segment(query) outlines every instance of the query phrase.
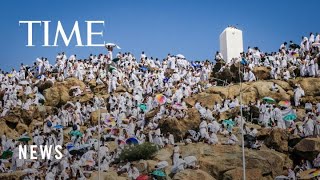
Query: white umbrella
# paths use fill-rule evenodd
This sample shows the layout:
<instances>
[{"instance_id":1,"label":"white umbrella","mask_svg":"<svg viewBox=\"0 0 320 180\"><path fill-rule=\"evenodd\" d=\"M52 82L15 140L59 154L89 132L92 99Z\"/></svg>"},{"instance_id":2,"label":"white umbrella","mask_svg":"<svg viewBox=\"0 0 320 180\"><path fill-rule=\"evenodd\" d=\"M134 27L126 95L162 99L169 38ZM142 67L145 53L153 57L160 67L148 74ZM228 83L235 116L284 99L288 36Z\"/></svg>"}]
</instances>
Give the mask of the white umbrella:
<instances>
[{"instance_id":1,"label":"white umbrella","mask_svg":"<svg viewBox=\"0 0 320 180\"><path fill-rule=\"evenodd\" d=\"M111 46L112 47L116 47L117 49L121 49L119 46L113 43L107 43L106 42L105 47Z\"/></svg>"},{"instance_id":2,"label":"white umbrella","mask_svg":"<svg viewBox=\"0 0 320 180\"><path fill-rule=\"evenodd\" d=\"M320 47L320 43L313 43L312 46L319 47Z\"/></svg>"},{"instance_id":3,"label":"white umbrella","mask_svg":"<svg viewBox=\"0 0 320 180\"><path fill-rule=\"evenodd\" d=\"M40 63L44 62L39 58L37 58L36 61Z\"/></svg>"},{"instance_id":4,"label":"white umbrella","mask_svg":"<svg viewBox=\"0 0 320 180\"><path fill-rule=\"evenodd\" d=\"M39 99L41 99L45 100L45 98L42 94L38 93L35 95L38 96Z\"/></svg>"},{"instance_id":5,"label":"white umbrella","mask_svg":"<svg viewBox=\"0 0 320 180\"><path fill-rule=\"evenodd\" d=\"M29 82L25 80L21 81L18 83L21 85L25 85L29 84Z\"/></svg>"},{"instance_id":6,"label":"white umbrella","mask_svg":"<svg viewBox=\"0 0 320 180\"><path fill-rule=\"evenodd\" d=\"M196 131L192 130L188 130L188 131L191 136L194 136L198 133Z\"/></svg>"},{"instance_id":7,"label":"white umbrella","mask_svg":"<svg viewBox=\"0 0 320 180\"><path fill-rule=\"evenodd\" d=\"M181 54L177 54L176 57L183 59L185 59L185 56Z\"/></svg>"},{"instance_id":8,"label":"white umbrella","mask_svg":"<svg viewBox=\"0 0 320 180\"><path fill-rule=\"evenodd\" d=\"M290 179L286 176L283 175L275 177L275 180L286 180Z\"/></svg>"},{"instance_id":9,"label":"white umbrella","mask_svg":"<svg viewBox=\"0 0 320 180\"><path fill-rule=\"evenodd\" d=\"M169 165L167 161L162 161L158 163L157 163L156 167L157 165L157 169L162 169L168 166Z\"/></svg>"},{"instance_id":10,"label":"white umbrella","mask_svg":"<svg viewBox=\"0 0 320 180\"><path fill-rule=\"evenodd\" d=\"M71 89L69 90L80 88L80 86L73 86L69 88Z\"/></svg>"},{"instance_id":11,"label":"white umbrella","mask_svg":"<svg viewBox=\"0 0 320 180\"><path fill-rule=\"evenodd\" d=\"M197 160L198 159L194 156L188 156L183 159L185 160L187 165L189 166L194 164Z\"/></svg>"}]
</instances>

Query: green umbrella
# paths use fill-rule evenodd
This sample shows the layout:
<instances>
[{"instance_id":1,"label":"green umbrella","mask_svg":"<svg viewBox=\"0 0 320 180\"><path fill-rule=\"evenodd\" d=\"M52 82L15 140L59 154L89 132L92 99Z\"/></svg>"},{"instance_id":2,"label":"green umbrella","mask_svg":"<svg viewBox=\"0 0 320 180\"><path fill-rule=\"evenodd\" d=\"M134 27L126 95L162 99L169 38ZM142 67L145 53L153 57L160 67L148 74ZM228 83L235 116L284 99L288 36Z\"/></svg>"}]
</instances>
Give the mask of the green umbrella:
<instances>
[{"instance_id":1,"label":"green umbrella","mask_svg":"<svg viewBox=\"0 0 320 180\"><path fill-rule=\"evenodd\" d=\"M223 120L222 124L223 123L226 127L226 125L233 126L234 126L235 123L231 120L229 119L230 120L226 119L228 120Z\"/></svg>"},{"instance_id":2,"label":"green umbrella","mask_svg":"<svg viewBox=\"0 0 320 180\"><path fill-rule=\"evenodd\" d=\"M145 112L147 108L146 104L141 104L140 103L139 108Z\"/></svg>"},{"instance_id":3,"label":"green umbrella","mask_svg":"<svg viewBox=\"0 0 320 180\"><path fill-rule=\"evenodd\" d=\"M275 103L276 102L273 98L269 97L264 97L263 100L269 103Z\"/></svg>"},{"instance_id":4,"label":"green umbrella","mask_svg":"<svg viewBox=\"0 0 320 180\"><path fill-rule=\"evenodd\" d=\"M116 67L112 66L109 67L109 72L113 72L111 71L116 70Z\"/></svg>"},{"instance_id":5,"label":"green umbrella","mask_svg":"<svg viewBox=\"0 0 320 180\"><path fill-rule=\"evenodd\" d=\"M74 131L74 130L69 133L71 136L78 136L82 137L82 133L78 130Z\"/></svg>"},{"instance_id":6,"label":"green umbrella","mask_svg":"<svg viewBox=\"0 0 320 180\"><path fill-rule=\"evenodd\" d=\"M115 58L111 61L116 62L117 62L121 59L118 58Z\"/></svg>"},{"instance_id":7,"label":"green umbrella","mask_svg":"<svg viewBox=\"0 0 320 180\"><path fill-rule=\"evenodd\" d=\"M3 152L1 156L1 159L6 159L10 157L12 157L13 153L12 151L8 150L7 150Z\"/></svg>"},{"instance_id":8,"label":"green umbrella","mask_svg":"<svg viewBox=\"0 0 320 180\"><path fill-rule=\"evenodd\" d=\"M166 175L163 171L159 170L156 170L152 172L152 175L162 177L166 177Z\"/></svg>"},{"instance_id":9,"label":"green umbrella","mask_svg":"<svg viewBox=\"0 0 320 180\"><path fill-rule=\"evenodd\" d=\"M27 136L23 136L19 138L18 141L25 142L29 142L27 141L31 140L31 138Z\"/></svg>"},{"instance_id":10,"label":"green umbrella","mask_svg":"<svg viewBox=\"0 0 320 180\"><path fill-rule=\"evenodd\" d=\"M283 119L283 120L288 121L292 121L296 119L298 117L294 114L290 114L286 115Z\"/></svg>"}]
</instances>

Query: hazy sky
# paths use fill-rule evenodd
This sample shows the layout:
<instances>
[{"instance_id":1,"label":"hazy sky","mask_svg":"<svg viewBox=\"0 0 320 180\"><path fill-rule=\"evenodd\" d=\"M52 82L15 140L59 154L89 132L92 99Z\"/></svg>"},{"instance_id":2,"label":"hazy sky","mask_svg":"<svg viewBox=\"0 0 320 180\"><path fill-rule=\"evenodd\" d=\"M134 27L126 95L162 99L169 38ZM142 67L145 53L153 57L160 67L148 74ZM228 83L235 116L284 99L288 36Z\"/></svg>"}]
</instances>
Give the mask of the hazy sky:
<instances>
[{"instance_id":1,"label":"hazy sky","mask_svg":"<svg viewBox=\"0 0 320 180\"><path fill-rule=\"evenodd\" d=\"M302 35L308 36L310 32L320 32L320 25L318 12L320 1L280 1L276 0L260 1L248 1L232 0L224 1L202 0L97 0L84 1L39 0L33 1L3 0L0 7L1 29L1 54L0 67L6 70L17 66L21 63L30 64L38 57L47 57L53 63L58 52L65 51L67 55L76 54L80 58L86 58L90 53L97 54L106 52L104 47L75 47L76 41L74 37L67 48L60 38L58 47L42 47L43 41L43 26L34 25L33 38L35 47L26 47L27 41L27 25L19 25L19 20L51 20L49 31L49 42L53 45L57 23L60 19L68 37L75 20L79 22L82 40L86 44L86 25L85 20L105 20L105 26L94 25L93 29L98 31L104 30L104 37L94 37L94 42L99 43L104 41L117 43L122 48L122 52L131 52L138 57L143 50L149 56L164 58L168 53L175 54L181 53L191 60L198 60L213 59L213 55L219 48L219 35L227 26L236 24L243 31L244 49L248 46L256 46L265 51L276 51L282 42L292 40L299 43Z\"/></svg>"}]
</instances>

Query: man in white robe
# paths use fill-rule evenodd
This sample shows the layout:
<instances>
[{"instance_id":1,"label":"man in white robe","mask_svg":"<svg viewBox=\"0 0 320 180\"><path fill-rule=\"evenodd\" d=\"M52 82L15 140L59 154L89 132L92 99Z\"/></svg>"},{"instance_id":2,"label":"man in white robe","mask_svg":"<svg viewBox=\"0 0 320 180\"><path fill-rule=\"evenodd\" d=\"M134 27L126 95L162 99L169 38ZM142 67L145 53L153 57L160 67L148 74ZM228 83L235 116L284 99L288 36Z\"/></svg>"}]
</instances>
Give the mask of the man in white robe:
<instances>
[{"instance_id":1,"label":"man in white robe","mask_svg":"<svg viewBox=\"0 0 320 180\"><path fill-rule=\"evenodd\" d=\"M296 89L294 91L294 99L295 105L296 107L300 105L300 99L303 95L304 97L304 90L299 86L301 85L297 85Z\"/></svg>"}]
</instances>

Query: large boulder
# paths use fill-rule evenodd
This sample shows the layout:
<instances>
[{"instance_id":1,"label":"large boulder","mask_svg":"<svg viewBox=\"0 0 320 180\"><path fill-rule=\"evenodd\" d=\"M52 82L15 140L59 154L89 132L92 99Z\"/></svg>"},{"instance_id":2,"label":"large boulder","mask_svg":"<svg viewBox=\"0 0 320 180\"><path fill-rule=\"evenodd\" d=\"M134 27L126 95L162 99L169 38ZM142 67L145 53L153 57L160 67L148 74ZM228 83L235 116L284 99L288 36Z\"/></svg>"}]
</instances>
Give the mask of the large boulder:
<instances>
[{"instance_id":1,"label":"large boulder","mask_svg":"<svg viewBox=\"0 0 320 180\"><path fill-rule=\"evenodd\" d=\"M279 101L282 100L290 100L292 95L291 93L292 89L291 87L290 89L289 83L284 82L280 81L258 81L254 82L248 82L242 83L242 87L238 84L226 86L217 86L211 87L207 89L205 94L202 97L206 97L217 101L221 100L219 96L223 99L230 98L228 99L239 98L240 94L240 90L241 88L242 96L242 100L244 104L247 104L256 100L256 99L260 99L267 96L271 97ZM279 88L279 92L275 92L271 91L271 90L273 83L277 84ZM193 101L198 99L196 98L202 99L201 94L199 94L195 96L194 100L192 101L188 100L188 101L191 105ZM209 103L213 104L213 102L209 101L207 101L207 105ZM215 95L217 96L213 96L213 94Z\"/></svg>"},{"instance_id":2,"label":"large boulder","mask_svg":"<svg viewBox=\"0 0 320 180\"><path fill-rule=\"evenodd\" d=\"M14 139L18 137L19 137L19 135L16 130L9 127L8 126L4 121L0 121L0 136L4 134L5 133L8 138L12 138Z\"/></svg>"},{"instance_id":3,"label":"large boulder","mask_svg":"<svg viewBox=\"0 0 320 180\"><path fill-rule=\"evenodd\" d=\"M22 123L18 123L16 127L16 130L19 134L23 134L26 130L28 132L29 129L28 126Z\"/></svg>"},{"instance_id":4,"label":"large boulder","mask_svg":"<svg viewBox=\"0 0 320 180\"><path fill-rule=\"evenodd\" d=\"M271 69L266 67L260 66L262 67L254 67L253 72L255 75L258 81L259 80L267 80L271 78L270 71Z\"/></svg>"},{"instance_id":5,"label":"large boulder","mask_svg":"<svg viewBox=\"0 0 320 180\"><path fill-rule=\"evenodd\" d=\"M173 180L193 180L197 179L206 180L215 180L215 178L211 176L206 172L199 169L195 170L190 169L186 169L174 175Z\"/></svg>"},{"instance_id":6,"label":"large boulder","mask_svg":"<svg viewBox=\"0 0 320 180\"><path fill-rule=\"evenodd\" d=\"M1 120L7 123L17 124L18 123L21 121L20 117L12 114L5 116L1 118Z\"/></svg>"},{"instance_id":7,"label":"large boulder","mask_svg":"<svg viewBox=\"0 0 320 180\"><path fill-rule=\"evenodd\" d=\"M183 137L188 130L193 129L197 129L200 123L200 115L197 109L193 108L188 108L186 117L182 119L170 118L162 119L159 124L159 126L164 134L168 132L173 134L174 136L176 141L178 141L183 138Z\"/></svg>"},{"instance_id":8,"label":"large boulder","mask_svg":"<svg viewBox=\"0 0 320 180\"><path fill-rule=\"evenodd\" d=\"M194 143L183 146L180 146L182 157L191 156L196 156L201 170L206 172L210 175L217 179L236 179L240 177L236 177L241 174L242 160L242 154L241 147L238 146L220 145L219 144L214 146L202 143L192 144ZM262 148L261 150L257 150L245 149L246 167L247 177L257 177L257 179L270 179L274 178L279 175L283 174L283 167L292 167L292 162L287 155L273 150L270 150L266 148ZM161 154L157 154L156 157L159 158L163 157L164 160L169 158L165 155L173 152L169 149L166 151L162 151Z\"/></svg>"},{"instance_id":9,"label":"large boulder","mask_svg":"<svg viewBox=\"0 0 320 180\"><path fill-rule=\"evenodd\" d=\"M274 149L280 152L288 152L288 144L289 136L288 131L277 128L275 129L273 129L269 135L264 141L266 146L270 148Z\"/></svg>"},{"instance_id":10,"label":"large boulder","mask_svg":"<svg viewBox=\"0 0 320 180\"><path fill-rule=\"evenodd\" d=\"M185 99L184 100L188 106L193 107L195 104L196 100L202 104L202 105L211 109L213 108L215 102L221 103L222 99L220 95L218 94L211 94L204 92L195 95L191 97L189 97Z\"/></svg>"},{"instance_id":11,"label":"large boulder","mask_svg":"<svg viewBox=\"0 0 320 180\"><path fill-rule=\"evenodd\" d=\"M304 138L298 143L294 146L294 153L295 153L303 157L304 158L312 161L320 152L320 138Z\"/></svg>"},{"instance_id":12,"label":"large boulder","mask_svg":"<svg viewBox=\"0 0 320 180\"><path fill-rule=\"evenodd\" d=\"M305 96L319 96L320 94L320 79L318 78L298 78L294 80L289 81L291 82L291 86L294 86L294 84L300 84L301 88L305 91Z\"/></svg>"},{"instance_id":13,"label":"large boulder","mask_svg":"<svg viewBox=\"0 0 320 180\"><path fill-rule=\"evenodd\" d=\"M83 81L81 81L76 78L67 78L65 81L61 82L56 82L52 87L45 90L44 91L44 96L46 100L46 105L51 106L60 106L64 104L70 100L71 98L69 94L71 87L75 86L79 86L81 91L84 92L86 87L86 86Z\"/></svg>"},{"instance_id":14,"label":"large boulder","mask_svg":"<svg viewBox=\"0 0 320 180\"><path fill-rule=\"evenodd\" d=\"M13 171L15 172L7 173L0 173L0 179L3 180L14 180L23 179L23 177L28 173L21 171Z\"/></svg>"},{"instance_id":15,"label":"large boulder","mask_svg":"<svg viewBox=\"0 0 320 180\"><path fill-rule=\"evenodd\" d=\"M36 86L38 86L38 90L41 94L45 89L47 89L53 86L53 82L51 81L46 81L41 83L40 83Z\"/></svg>"},{"instance_id":16,"label":"large boulder","mask_svg":"<svg viewBox=\"0 0 320 180\"><path fill-rule=\"evenodd\" d=\"M97 125L98 123L99 118L102 118L100 117L101 113L107 113L107 110L105 109L100 109L102 110L98 110L91 112L91 120L90 118L91 124L93 124Z\"/></svg>"},{"instance_id":17,"label":"large boulder","mask_svg":"<svg viewBox=\"0 0 320 180\"><path fill-rule=\"evenodd\" d=\"M222 179L225 180L242 180L243 178L243 169L239 167L225 172L223 175ZM269 176L265 177L263 177L261 170L257 168L252 168L254 169L246 169L246 179L249 180L258 180L256 179L262 180L273 179Z\"/></svg>"},{"instance_id":18,"label":"large boulder","mask_svg":"<svg viewBox=\"0 0 320 180\"><path fill-rule=\"evenodd\" d=\"M44 96L46 100L46 105L51 106L55 106L62 105L66 103L70 100L69 89L66 87L62 85L54 85L54 86L50 88L45 90L44 92Z\"/></svg>"}]
</instances>

